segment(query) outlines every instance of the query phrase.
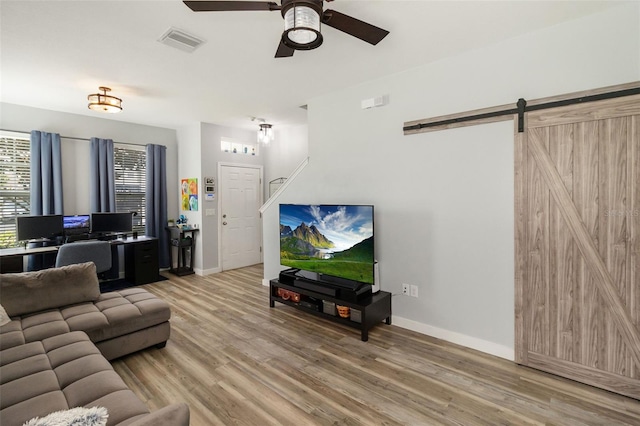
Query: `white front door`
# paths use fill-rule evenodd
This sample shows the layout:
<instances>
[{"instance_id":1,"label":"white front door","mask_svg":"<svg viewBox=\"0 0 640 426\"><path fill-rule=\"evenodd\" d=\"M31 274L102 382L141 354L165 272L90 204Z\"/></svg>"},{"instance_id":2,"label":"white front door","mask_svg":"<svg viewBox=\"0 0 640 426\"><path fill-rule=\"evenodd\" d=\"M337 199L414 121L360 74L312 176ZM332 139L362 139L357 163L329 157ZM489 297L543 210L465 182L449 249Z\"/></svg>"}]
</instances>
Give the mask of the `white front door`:
<instances>
[{"instance_id":1,"label":"white front door","mask_svg":"<svg viewBox=\"0 0 640 426\"><path fill-rule=\"evenodd\" d=\"M221 166L220 173L220 188L222 260L222 271L257 264L262 261L261 250L261 221L259 210L262 203L261 172L260 168L237 166Z\"/></svg>"}]
</instances>

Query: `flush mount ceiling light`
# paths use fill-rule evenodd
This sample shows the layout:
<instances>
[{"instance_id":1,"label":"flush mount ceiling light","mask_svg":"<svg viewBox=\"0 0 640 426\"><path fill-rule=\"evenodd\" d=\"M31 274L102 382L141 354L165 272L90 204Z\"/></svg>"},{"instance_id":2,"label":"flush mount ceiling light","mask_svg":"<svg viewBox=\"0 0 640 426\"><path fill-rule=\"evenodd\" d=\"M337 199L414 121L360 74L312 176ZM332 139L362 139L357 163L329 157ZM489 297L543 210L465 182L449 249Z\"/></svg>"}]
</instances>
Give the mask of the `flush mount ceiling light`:
<instances>
[{"instance_id":1,"label":"flush mount ceiling light","mask_svg":"<svg viewBox=\"0 0 640 426\"><path fill-rule=\"evenodd\" d=\"M90 94L87 98L89 102L88 108L92 110L110 113L116 113L122 111L122 99L106 94L112 90L110 88L101 86L99 89L103 93Z\"/></svg>"},{"instance_id":2,"label":"flush mount ceiling light","mask_svg":"<svg viewBox=\"0 0 640 426\"><path fill-rule=\"evenodd\" d=\"M270 143L274 138L273 126L270 124L263 123L259 125L258 136L258 142L262 143L266 145Z\"/></svg>"},{"instance_id":3,"label":"flush mount ceiling light","mask_svg":"<svg viewBox=\"0 0 640 426\"><path fill-rule=\"evenodd\" d=\"M284 31L282 35L282 43L291 48L298 50L310 50L318 47L323 43L323 38L320 31L320 27L322 12L322 0L282 0L282 15L284 18Z\"/></svg>"}]
</instances>

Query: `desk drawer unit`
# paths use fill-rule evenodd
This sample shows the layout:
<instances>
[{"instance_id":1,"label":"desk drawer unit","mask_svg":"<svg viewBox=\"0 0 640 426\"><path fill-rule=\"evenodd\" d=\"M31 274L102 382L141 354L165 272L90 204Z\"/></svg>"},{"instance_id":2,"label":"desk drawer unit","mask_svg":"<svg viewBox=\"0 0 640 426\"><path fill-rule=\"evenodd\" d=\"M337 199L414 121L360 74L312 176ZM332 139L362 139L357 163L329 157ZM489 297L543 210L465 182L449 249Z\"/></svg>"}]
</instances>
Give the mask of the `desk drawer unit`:
<instances>
[{"instance_id":1,"label":"desk drawer unit","mask_svg":"<svg viewBox=\"0 0 640 426\"><path fill-rule=\"evenodd\" d=\"M130 243L125 246L125 279L137 285L147 284L158 280L159 273L158 240L152 240L136 243Z\"/></svg>"}]
</instances>

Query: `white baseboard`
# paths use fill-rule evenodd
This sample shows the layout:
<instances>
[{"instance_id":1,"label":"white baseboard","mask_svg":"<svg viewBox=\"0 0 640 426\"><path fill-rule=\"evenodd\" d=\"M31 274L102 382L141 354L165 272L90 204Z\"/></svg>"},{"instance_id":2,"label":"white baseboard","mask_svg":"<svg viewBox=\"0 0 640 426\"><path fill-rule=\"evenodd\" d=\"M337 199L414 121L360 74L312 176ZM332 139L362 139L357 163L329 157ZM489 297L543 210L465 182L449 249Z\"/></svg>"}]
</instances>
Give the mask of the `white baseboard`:
<instances>
[{"instance_id":1,"label":"white baseboard","mask_svg":"<svg viewBox=\"0 0 640 426\"><path fill-rule=\"evenodd\" d=\"M404 318L393 315L392 320L392 324L403 328L434 337L453 343L470 348L502 358L512 361L515 361L515 353L513 348L491 342L440 328Z\"/></svg>"},{"instance_id":2,"label":"white baseboard","mask_svg":"<svg viewBox=\"0 0 640 426\"><path fill-rule=\"evenodd\" d=\"M220 267L216 267L218 268L212 268L204 270L200 269L194 269L194 272L198 275L203 276L218 273L222 271Z\"/></svg>"},{"instance_id":3,"label":"white baseboard","mask_svg":"<svg viewBox=\"0 0 640 426\"><path fill-rule=\"evenodd\" d=\"M265 286L269 286L270 284L270 280L268 279L263 278L262 281L262 285Z\"/></svg>"}]
</instances>

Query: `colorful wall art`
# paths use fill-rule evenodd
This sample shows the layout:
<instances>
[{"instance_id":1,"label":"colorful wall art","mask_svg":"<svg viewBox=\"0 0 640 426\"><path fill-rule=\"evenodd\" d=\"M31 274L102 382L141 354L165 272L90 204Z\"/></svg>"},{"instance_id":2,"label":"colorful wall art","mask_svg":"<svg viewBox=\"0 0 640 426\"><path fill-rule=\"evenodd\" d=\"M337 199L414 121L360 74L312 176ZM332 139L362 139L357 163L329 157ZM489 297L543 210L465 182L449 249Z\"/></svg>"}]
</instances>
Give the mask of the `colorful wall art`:
<instances>
[{"instance_id":1,"label":"colorful wall art","mask_svg":"<svg viewBox=\"0 0 640 426\"><path fill-rule=\"evenodd\" d=\"M197 178L189 178L187 179L181 179L181 203L183 211L198 211L198 187Z\"/></svg>"}]
</instances>

